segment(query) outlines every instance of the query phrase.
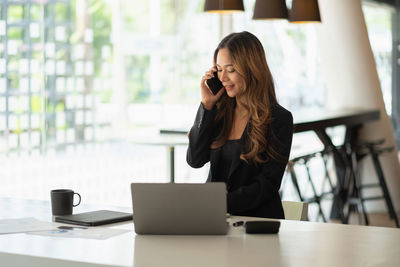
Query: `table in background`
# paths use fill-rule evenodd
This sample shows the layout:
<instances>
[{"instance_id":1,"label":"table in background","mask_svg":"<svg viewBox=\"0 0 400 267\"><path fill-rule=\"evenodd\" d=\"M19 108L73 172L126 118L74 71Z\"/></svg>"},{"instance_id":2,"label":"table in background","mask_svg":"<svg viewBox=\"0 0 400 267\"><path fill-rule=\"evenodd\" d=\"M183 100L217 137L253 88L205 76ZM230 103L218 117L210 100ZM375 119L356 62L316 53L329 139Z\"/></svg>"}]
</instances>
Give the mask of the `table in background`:
<instances>
[{"instance_id":1,"label":"table in background","mask_svg":"<svg viewBox=\"0 0 400 267\"><path fill-rule=\"evenodd\" d=\"M130 232L105 240L96 240L48 237L23 234L0 235L0 260L1 266L60 267L69 266L89 267L100 266L126 267L131 266L139 267L146 266L216 266L220 267L253 266L295 266L300 267L327 266L355 267L376 266L395 267L400 266L400 230L392 228L292 221L281 220L281 227L278 235L246 235L242 227L230 228L227 236L206 236L136 235ZM48 201L23 200L0 198L0 219L33 216L40 220L51 221L50 206ZM133 230L133 223L118 224L113 227ZM242 217L231 217L231 221L250 219Z\"/></svg>"},{"instance_id":2,"label":"table in background","mask_svg":"<svg viewBox=\"0 0 400 267\"><path fill-rule=\"evenodd\" d=\"M186 135L180 134L157 134L155 135L153 134L145 136L134 136L130 138L130 142L137 144L144 145L148 145L165 146L167 149L167 174L169 178L169 182L175 182L175 147L182 145L188 145L188 139Z\"/></svg>"}]
</instances>

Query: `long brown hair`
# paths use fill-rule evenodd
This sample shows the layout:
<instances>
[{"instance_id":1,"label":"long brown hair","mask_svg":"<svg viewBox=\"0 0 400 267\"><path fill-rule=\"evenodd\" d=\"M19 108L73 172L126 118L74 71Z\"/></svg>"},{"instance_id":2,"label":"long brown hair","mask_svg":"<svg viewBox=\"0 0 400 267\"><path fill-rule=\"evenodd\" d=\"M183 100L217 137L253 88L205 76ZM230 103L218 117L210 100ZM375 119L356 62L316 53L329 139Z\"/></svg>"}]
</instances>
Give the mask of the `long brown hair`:
<instances>
[{"instance_id":1,"label":"long brown hair","mask_svg":"<svg viewBox=\"0 0 400 267\"><path fill-rule=\"evenodd\" d=\"M251 160L259 163L268 161L270 158L277 159L281 158L280 156L270 144L270 140L267 140L267 134L272 121L271 108L278 103L276 97L273 79L267 63L263 46L256 36L246 31L230 34L221 41L214 53L214 64L216 64L217 57L219 50L225 48L229 51L234 69L245 80L245 87L243 91L237 99L244 98L243 105L250 114L251 127L247 128L249 139L246 145L246 151L240 155L241 159L246 161ZM211 145L211 148L217 148L223 146L226 142L232 128L234 112L236 104L235 98L230 98L225 92L217 103L218 111L215 121L217 122L222 120L223 125L222 130Z\"/></svg>"}]
</instances>

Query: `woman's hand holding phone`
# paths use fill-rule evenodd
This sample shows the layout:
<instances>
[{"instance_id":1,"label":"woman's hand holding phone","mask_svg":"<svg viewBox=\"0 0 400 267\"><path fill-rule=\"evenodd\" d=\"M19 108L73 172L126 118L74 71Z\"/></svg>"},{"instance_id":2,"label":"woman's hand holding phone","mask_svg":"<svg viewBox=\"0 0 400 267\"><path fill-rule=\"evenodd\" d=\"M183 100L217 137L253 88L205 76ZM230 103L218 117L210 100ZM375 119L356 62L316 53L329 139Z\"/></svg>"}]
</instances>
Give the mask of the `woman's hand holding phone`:
<instances>
[{"instance_id":1,"label":"woman's hand holding phone","mask_svg":"<svg viewBox=\"0 0 400 267\"><path fill-rule=\"evenodd\" d=\"M212 82L211 78L212 79L215 78L214 74L217 70L216 66L215 66L205 73L206 74L202 77L201 84L202 104L207 110L211 110L222 95L225 91L223 86L222 85L222 84L218 85L214 85L219 83L215 83L216 81ZM221 86L221 89L218 91L218 88L213 88L216 93L215 95L213 92L211 87L210 89L210 85L213 86ZM210 80L210 83L207 83L208 80Z\"/></svg>"}]
</instances>

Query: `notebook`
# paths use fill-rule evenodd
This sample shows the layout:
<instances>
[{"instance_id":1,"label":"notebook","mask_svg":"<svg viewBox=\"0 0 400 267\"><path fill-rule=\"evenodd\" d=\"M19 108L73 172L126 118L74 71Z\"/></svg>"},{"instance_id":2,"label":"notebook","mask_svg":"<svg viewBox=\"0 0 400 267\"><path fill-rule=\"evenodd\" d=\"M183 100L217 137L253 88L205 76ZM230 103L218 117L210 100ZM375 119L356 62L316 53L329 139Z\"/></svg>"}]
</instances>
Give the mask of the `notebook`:
<instances>
[{"instance_id":1,"label":"notebook","mask_svg":"<svg viewBox=\"0 0 400 267\"><path fill-rule=\"evenodd\" d=\"M136 234L180 234L203 235L222 235L227 233L228 225L226 219L227 204L226 203L226 183L185 184L167 183L132 183L131 188L134 217L134 226Z\"/></svg>"},{"instance_id":2,"label":"notebook","mask_svg":"<svg viewBox=\"0 0 400 267\"><path fill-rule=\"evenodd\" d=\"M96 211L88 212L77 214L61 216L57 216L55 219L56 222L71 224L81 225L86 226L96 226L126 221L132 220L132 214L128 213L114 211L106 210L100 210Z\"/></svg>"}]
</instances>

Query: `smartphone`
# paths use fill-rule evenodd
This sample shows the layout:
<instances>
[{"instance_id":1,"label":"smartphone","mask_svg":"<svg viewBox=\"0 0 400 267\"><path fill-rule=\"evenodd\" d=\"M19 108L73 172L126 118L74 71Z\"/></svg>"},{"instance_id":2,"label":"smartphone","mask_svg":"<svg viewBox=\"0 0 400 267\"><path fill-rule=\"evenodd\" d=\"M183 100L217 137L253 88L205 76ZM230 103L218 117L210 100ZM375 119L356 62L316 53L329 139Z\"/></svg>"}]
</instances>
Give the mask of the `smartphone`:
<instances>
[{"instance_id":1,"label":"smartphone","mask_svg":"<svg viewBox=\"0 0 400 267\"><path fill-rule=\"evenodd\" d=\"M218 93L218 92L223 86L222 82L218 79L217 72L214 72L214 77L210 79L209 78L206 82L208 86L214 95Z\"/></svg>"}]
</instances>

